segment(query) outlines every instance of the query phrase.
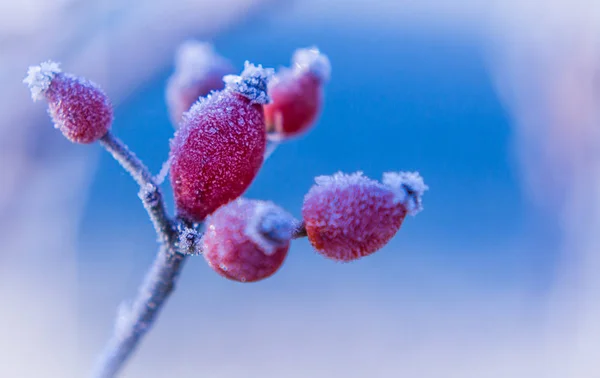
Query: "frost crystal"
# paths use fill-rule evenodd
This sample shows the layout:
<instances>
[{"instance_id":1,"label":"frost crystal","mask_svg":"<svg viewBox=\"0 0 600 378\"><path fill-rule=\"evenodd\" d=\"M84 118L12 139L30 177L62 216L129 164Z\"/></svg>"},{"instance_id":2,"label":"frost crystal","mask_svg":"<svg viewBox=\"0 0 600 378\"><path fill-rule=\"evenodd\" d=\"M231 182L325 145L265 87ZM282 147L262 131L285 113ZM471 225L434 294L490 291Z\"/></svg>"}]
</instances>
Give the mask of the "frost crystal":
<instances>
[{"instance_id":1,"label":"frost crystal","mask_svg":"<svg viewBox=\"0 0 600 378\"><path fill-rule=\"evenodd\" d=\"M347 174L340 171L332 175L324 175L315 177L315 183L319 186L325 187L336 186L341 187L339 188L350 186L376 182L368 178L369 177L364 176L362 171L358 171L351 174Z\"/></svg>"},{"instance_id":2,"label":"frost crystal","mask_svg":"<svg viewBox=\"0 0 600 378\"><path fill-rule=\"evenodd\" d=\"M178 236L177 247L179 248L179 252L187 254L196 255L201 253L201 249L200 249L198 244L201 238L199 232L194 228L190 228L182 223L177 226Z\"/></svg>"},{"instance_id":3,"label":"frost crystal","mask_svg":"<svg viewBox=\"0 0 600 378\"><path fill-rule=\"evenodd\" d=\"M252 103L263 104L267 104L270 102L270 98L267 92L267 86L269 81L274 74L274 70L271 68L264 68L260 65L256 66L246 61L245 63L245 67L241 75L227 75L223 77L225 83L227 88L239 93L251 100Z\"/></svg>"},{"instance_id":4,"label":"frost crystal","mask_svg":"<svg viewBox=\"0 0 600 378\"><path fill-rule=\"evenodd\" d=\"M324 175L315 177L315 181L316 185L311 188L311 192L315 193L331 191L332 190L343 190L350 187L362 188L369 187L383 187L380 183L364 175L361 170L351 174L344 173L340 171L332 175Z\"/></svg>"},{"instance_id":5,"label":"frost crystal","mask_svg":"<svg viewBox=\"0 0 600 378\"><path fill-rule=\"evenodd\" d=\"M32 99L35 101L42 98L44 94L48 89L55 75L61 72L59 67L59 63L54 62L49 60L50 61L44 62L37 66L30 66L28 70L26 78L22 82L27 84L31 92Z\"/></svg>"},{"instance_id":6,"label":"frost crystal","mask_svg":"<svg viewBox=\"0 0 600 378\"><path fill-rule=\"evenodd\" d=\"M395 194L395 201L404 204L407 210L410 215L415 215L422 210L421 198L425 190L428 190L428 186L424 183L423 179L418 172L387 172L383 174L382 181L384 185L392 189Z\"/></svg>"},{"instance_id":7,"label":"frost crystal","mask_svg":"<svg viewBox=\"0 0 600 378\"><path fill-rule=\"evenodd\" d=\"M320 52L318 48L314 47L309 48L298 49L294 52L292 60L293 65L298 69L302 71L307 70L313 73L323 81L327 81L330 79L331 71L331 65L328 57Z\"/></svg>"},{"instance_id":8,"label":"frost crystal","mask_svg":"<svg viewBox=\"0 0 600 378\"><path fill-rule=\"evenodd\" d=\"M256 205L254 211L249 220L244 232L266 255L271 255L280 247L284 246L291 240L294 229L297 225L297 221L288 213L283 210L279 207L270 202L256 201Z\"/></svg>"}]
</instances>

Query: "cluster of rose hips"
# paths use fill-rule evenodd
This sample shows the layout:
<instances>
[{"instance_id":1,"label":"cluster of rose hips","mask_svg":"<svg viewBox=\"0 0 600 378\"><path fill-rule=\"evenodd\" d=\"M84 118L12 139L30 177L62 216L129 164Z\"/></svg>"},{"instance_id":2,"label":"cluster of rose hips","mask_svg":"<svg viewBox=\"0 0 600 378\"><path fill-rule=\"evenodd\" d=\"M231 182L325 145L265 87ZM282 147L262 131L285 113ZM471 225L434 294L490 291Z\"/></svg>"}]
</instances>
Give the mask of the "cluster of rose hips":
<instances>
[{"instance_id":1,"label":"cluster of rose hips","mask_svg":"<svg viewBox=\"0 0 600 378\"><path fill-rule=\"evenodd\" d=\"M370 254L384 246L397 233L407 213L413 215L421 210L421 196L427 188L417 173L385 173L381 182L367 178L360 173L320 176L304 198L301 222L273 203L240 198L257 174L264 160L267 143L283 141L306 132L316 121L323 103L323 88L330 75L329 59L316 48L298 49L293 55L292 66L275 72L246 62L241 75L231 75L234 67L229 61L215 53L210 45L187 41L179 50L174 74L169 80L166 91L167 103L176 131L170 145L170 180L174 193L178 217L192 224L205 223L200 249L209 265L223 277L242 282L254 282L270 276L282 265L293 237L299 234L306 235L315 249L324 256L337 261L351 261ZM57 63L47 62L30 68L25 83L29 84L34 100L44 98L48 101L49 113L57 128L73 143L91 143L100 139L108 132L113 120L113 110L110 101L97 85L83 78L61 72Z\"/></svg>"}]
</instances>

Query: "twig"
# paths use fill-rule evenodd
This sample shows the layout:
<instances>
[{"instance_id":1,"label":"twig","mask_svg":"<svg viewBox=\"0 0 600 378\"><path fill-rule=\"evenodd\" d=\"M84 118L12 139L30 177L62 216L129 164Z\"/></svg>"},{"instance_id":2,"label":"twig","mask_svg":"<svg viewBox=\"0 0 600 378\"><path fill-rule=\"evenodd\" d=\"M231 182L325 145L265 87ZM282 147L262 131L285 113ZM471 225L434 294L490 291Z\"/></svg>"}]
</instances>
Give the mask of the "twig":
<instances>
[{"instance_id":1,"label":"twig","mask_svg":"<svg viewBox=\"0 0 600 378\"><path fill-rule=\"evenodd\" d=\"M186 259L186 255L189 251L179 251L180 237L180 229L191 230L193 226L182 221L175 223L166 213L162 195L155 180L147 168L127 147L124 143L109 132L101 138L100 143L122 166L134 179L140 186L139 196L153 223L161 245L154 262L138 291L137 296L130 307L121 306L112 336L99 360L92 374L93 378L112 378L117 374L134 351L140 340L151 327L162 307L174 288L177 279Z\"/></svg>"},{"instance_id":2,"label":"twig","mask_svg":"<svg viewBox=\"0 0 600 378\"><path fill-rule=\"evenodd\" d=\"M114 377L134 351L139 341L150 328L168 297L174 289L177 278L184 265L187 256L179 253L172 253L168 247L162 245L151 269L147 274L139 290L135 300L129 309L122 307L116 323L113 335L93 372L92 377L99 378L110 378Z\"/></svg>"},{"instance_id":3,"label":"twig","mask_svg":"<svg viewBox=\"0 0 600 378\"><path fill-rule=\"evenodd\" d=\"M114 378L135 350L138 343L151 327L162 307L174 289L175 283L189 254L199 254L198 246L201 235L197 230L199 226L180 220L174 221L167 215L159 185L147 168L120 140L109 132L100 139L100 144L112 155L140 186L139 196L155 227L161 245L152 267L146 276L131 306L121 305L113 333L91 376L97 378ZM306 231L304 224L299 224L293 234L293 238L306 237ZM276 147L277 143L271 143L272 148Z\"/></svg>"},{"instance_id":4,"label":"twig","mask_svg":"<svg viewBox=\"0 0 600 378\"><path fill-rule=\"evenodd\" d=\"M140 187L139 196L143 203L152 221L161 242L174 244L175 234L173 227L173 223L167 214L159 187L148 169L125 144L111 133L109 131L98 141L120 164L132 177L136 181Z\"/></svg>"},{"instance_id":5,"label":"twig","mask_svg":"<svg viewBox=\"0 0 600 378\"><path fill-rule=\"evenodd\" d=\"M272 140L268 140L267 143L265 150L264 157L265 162L276 150L280 143L279 141Z\"/></svg>"},{"instance_id":6,"label":"twig","mask_svg":"<svg viewBox=\"0 0 600 378\"><path fill-rule=\"evenodd\" d=\"M169 157L163 164L159 173L155 176L155 180L158 185L161 185L165 180L168 174L169 174L171 162L171 157Z\"/></svg>"}]
</instances>

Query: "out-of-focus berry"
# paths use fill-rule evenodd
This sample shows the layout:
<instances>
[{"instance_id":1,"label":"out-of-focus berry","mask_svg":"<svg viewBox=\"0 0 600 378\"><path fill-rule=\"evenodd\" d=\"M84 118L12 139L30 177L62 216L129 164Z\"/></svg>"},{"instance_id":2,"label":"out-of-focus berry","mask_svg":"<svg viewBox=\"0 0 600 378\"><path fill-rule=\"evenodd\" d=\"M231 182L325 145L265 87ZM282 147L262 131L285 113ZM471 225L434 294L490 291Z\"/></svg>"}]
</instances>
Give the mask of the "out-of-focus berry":
<instances>
[{"instance_id":1,"label":"out-of-focus berry","mask_svg":"<svg viewBox=\"0 0 600 378\"><path fill-rule=\"evenodd\" d=\"M180 127L171 143L171 181L178 211L180 215L192 221L201 221L219 207L240 196L252 182L262 164L266 143L266 135L262 105L268 102L267 83L273 70L255 66L246 62L245 68L240 76L228 75L224 78L226 85L225 89L214 93L196 103L185 115Z\"/></svg>"},{"instance_id":2,"label":"out-of-focus berry","mask_svg":"<svg viewBox=\"0 0 600 378\"><path fill-rule=\"evenodd\" d=\"M217 53L211 44L191 40L182 43L176 54L174 72L167 82L166 93L166 100L172 123L176 127L178 127L183 115L200 97L208 95L212 90L219 90L224 88L223 76L234 72L234 67L229 61Z\"/></svg>"},{"instance_id":3,"label":"out-of-focus berry","mask_svg":"<svg viewBox=\"0 0 600 378\"><path fill-rule=\"evenodd\" d=\"M106 94L94 83L86 79L69 74L61 72L58 63L49 61L36 66L31 66L26 77L23 82L29 86L34 101L44 98L48 101L49 114L55 125L63 134L66 138L73 142L86 144L91 143L101 138L109 129L113 120L113 109L110 101Z\"/></svg>"},{"instance_id":4,"label":"out-of-focus berry","mask_svg":"<svg viewBox=\"0 0 600 378\"><path fill-rule=\"evenodd\" d=\"M381 248L394 236L401 226L406 214L414 215L422 209L421 196L427 188L419 174L404 172L396 173L392 172L384 174L382 183L370 179L359 172L352 174L345 174L340 172L330 176L320 176L315 179L316 183L305 196L302 213L309 241L318 252L331 259L341 261L350 261L371 254Z\"/></svg>"},{"instance_id":5,"label":"out-of-focus berry","mask_svg":"<svg viewBox=\"0 0 600 378\"><path fill-rule=\"evenodd\" d=\"M291 215L272 203L267 202L240 198L220 208L207 218L206 232L203 238L203 253L206 260L211 267L222 276L232 280L243 282L253 282L269 277L279 269L287 255L293 231L298 222Z\"/></svg>"},{"instance_id":6,"label":"out-of-focus berry","mask_svg":"<svg viewBox=\"0 0 600 378\"><path fill-rule=\"evenodd\" d=\"M269 85L269 94L273 101L265 107L265 114L267 129L270 138L276 140L289 138L306 132L315 122L321 110L323 101L323 86L329 79L331 67L328 58L316 48L297 49L293 56L291 68L284 68L276 75Z\"/></svg>"}]
</instances>

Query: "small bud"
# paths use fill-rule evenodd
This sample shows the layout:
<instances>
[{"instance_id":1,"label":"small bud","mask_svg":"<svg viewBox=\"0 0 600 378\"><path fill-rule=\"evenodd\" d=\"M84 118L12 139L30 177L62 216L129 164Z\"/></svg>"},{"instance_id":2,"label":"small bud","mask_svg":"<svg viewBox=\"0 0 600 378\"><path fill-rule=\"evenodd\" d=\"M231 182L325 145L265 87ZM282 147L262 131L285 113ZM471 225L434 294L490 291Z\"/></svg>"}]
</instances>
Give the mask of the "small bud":
<instances>
[{"instance_id":1,"label":"small bud","mask_svg":"<svg viewBox=\"0 0 600 378\"><path fill-rule=\"evenodd\" d=\"M317 251L326 257L339 261L351 261L373 253L383 247L399 230L407 213L413 215L421 210L421 197L427 187L418 173L385 173L383 184L366 177L360 172L348 175L340 172L330 176L320 176L315 179L316 183L305 196L302 212L309 241Z\"/></svg>"},{"instance_id":2,"label":"small bud","mask_svg":"<svg viewBox=\"0 0 600 378\"><path fill-rule=\"evenodd\" d=\"M266 90L269 71L246 63L246 68L239 77L229 77L225 89L214 93L196 103L184 117L181 127L176 133L171 145L171 181L179 214L186 219L198 222L221 206L240 196L252 182L263 162L266 144L266 135L263 112L261 104L268 99Z\"/></svg>"},{"instance_id":3,"label":"small bud","mask_svg":"<svg viewBox=\"0 0 600 378\"><path fill-rule=\"evenodd\" d=\"M267 202L240 198L216 210L208 219L206 225L206 232L203 238L203 254L209 265L220 275L229 279L241 282L254 282L269 277L279 269L287 255L293 230L298 223L291 215L272 203Z\"/></svg>"},{"instance_id":4,"label":"small bud","mask_svg":"<svg viewBox=\"0 0 600 378\"><path fill-rule=\"evenodd\" d=\"M85 144L94 142L102 137L110 128L113 118L113 108L106 94L94 83L86 79L69 74L61 72L58 63L49 61L36 66L29 67L27 77L22 81L29 86L34 101L44 98L48 101L49 114L58 129L62 132L64 136L72 142Z\"/></svg>"},{"instance_id":5,"label":"small bud","mask_svg":"<svg viewBox=\"0 0 600 378\"><path fill-rule=\"evenodd\" d=\"M329 80L331 68L328 58L316 48L297 49L293 56L291 69L282 69L269 84L269 94L273 101L265 107L265 116L269 137L275 140L286 139L306 132L315 122L322 107L323 97L323 84Z\"/></svg>"},{"instance_id":6,"label":"small bud","mask_svg":"<svg viewBox=\"0 0 600 378\"><path fill-rule=\"evenodd\" d=\"M233 66L228 60L216 53L211 44L190 40L181 44L176 54L175 65L175 71L168 81L166 89L166 100L173 125L177 128L181 121L182 117L199 98L207 95L214 90L219 90L224 87L223 76L234 72Z\"/></svg>"}]
</instances>

